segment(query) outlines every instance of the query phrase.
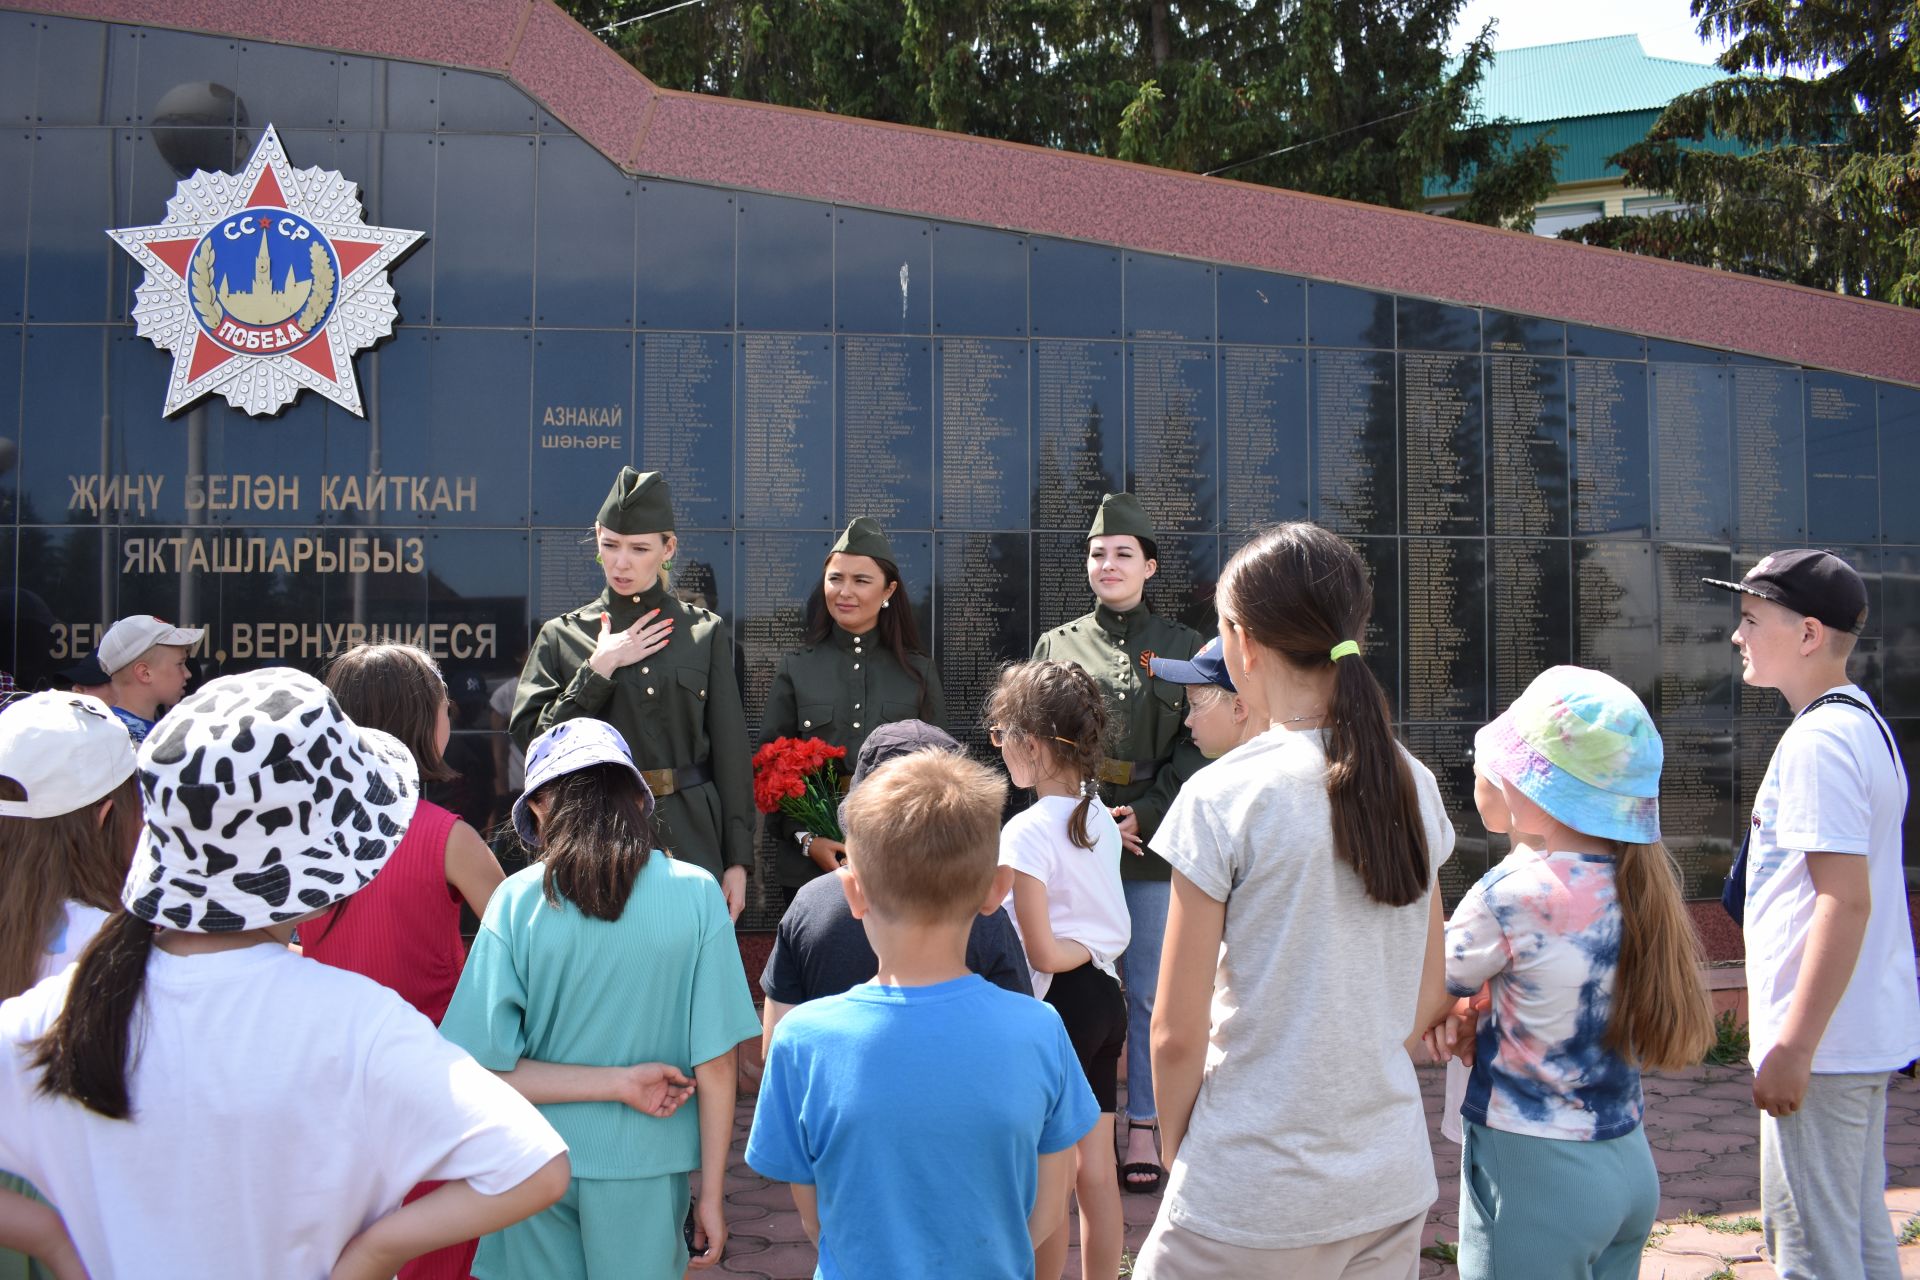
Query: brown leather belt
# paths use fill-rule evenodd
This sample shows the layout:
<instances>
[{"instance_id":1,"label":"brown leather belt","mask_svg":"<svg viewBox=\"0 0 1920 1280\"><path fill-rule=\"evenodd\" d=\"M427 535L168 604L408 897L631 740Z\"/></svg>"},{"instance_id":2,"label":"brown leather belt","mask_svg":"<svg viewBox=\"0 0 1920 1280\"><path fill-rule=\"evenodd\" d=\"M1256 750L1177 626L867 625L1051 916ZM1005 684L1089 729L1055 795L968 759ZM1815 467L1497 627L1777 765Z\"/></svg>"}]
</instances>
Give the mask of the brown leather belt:
<instances>
[{"instance_id":1,"label":"brown leather belt","mask_svg":"<svg viewBox=\"0 0 1920 1280\"><path fill-rule=\"evenodd\" d=\"M1151 780L1159 770L1158 760L1133 761L1104 758L1097 772L1098 779L1103 783L1122 786Z\"/></svg>"},{"instance_id":2,"label":"brown leather belt","mask_svg":"<svg viewBox=\"0 0 1920 1280\"><path fill-rule=\"evenodd\" d=\"M705 763L687 766L641 771L641 776L656 799L684 791L713 780L711 769Z\"/></svg>"}]
</instances>

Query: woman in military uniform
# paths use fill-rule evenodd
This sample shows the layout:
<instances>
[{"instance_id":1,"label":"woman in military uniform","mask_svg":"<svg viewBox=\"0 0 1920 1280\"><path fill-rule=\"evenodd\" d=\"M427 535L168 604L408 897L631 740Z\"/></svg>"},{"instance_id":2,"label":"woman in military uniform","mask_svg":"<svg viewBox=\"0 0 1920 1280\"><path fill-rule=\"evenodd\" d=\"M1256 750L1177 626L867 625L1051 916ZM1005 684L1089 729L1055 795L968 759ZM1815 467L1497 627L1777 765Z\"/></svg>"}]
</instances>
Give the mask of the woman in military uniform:
<instances>
[{"instance_id":1,"label":"woman in military uniform","mask_svg":"<svg viewBox=\"0 0 1920 1280\"><path fill-rule=\"evenodd\" d=\"M663 844L679 859L707 869L721 884L730 913L736 920L745 903L746 869L751 865L754 822L750 753L730 634L718 614L680 601L669 592L665 576L676 548L670 489L660 474L624 467L601 509L593 531L606 588L597 600L546 622L531 648L516 694L509 730L521 749L555 723L583 715L605 720L620 730L656 799Z\"/></svg>"},{"instance_id":2,"label":"woman in military uniform","mask_svg":"<svg viewBox=\"0 0 1920 1280\"><path fill-rule=\"evenodd\" d=\"M915 718L945 728L945 708L938 673L924 651L891 547L876 521L860 517L849 524L825 560L822 583L808 599L805 646L780 658L766 705L760 739L763 744L779 737L813 737L847 749L848 770L870 731L882 724ZM801 886L844 860L843 843L810 833L776 813L768 821L776 840L776 872L788 903Z\"/></svg>"},{"instance_id":3,"label":"woman in military uniform","mask_svg":"<svg viewBox=\"0 0 1920 1280\"><path fill-rule=\"evenodd\" d=\"M1123 493L1106 496L1087 534L1086 572L1097 603L1093 611L1041 636L1032 657L1072 662L1084 668L1106 694L1109 726L1107 757L1100 771L1100 793L1121 828L1125 845L1120 870L1133 931L1121 961L1128 1007L1127 1054L1127 1149L1121 1172L1126 1191L1153 1193L1163 1176L1153 1142L1157 1114L1151 1082L1150 1023L1170 891L1171 867L1150 848L1150 840L1183 781L1206 762L1184 726L1185 687L1151 676L1154 657L1190 659L1203 643L1201 635L1176 621L1154 613L1145 600L1145 585L1157 570L1157 544L1151 523L1135 495Z\"/></svg>"}]
</instances>

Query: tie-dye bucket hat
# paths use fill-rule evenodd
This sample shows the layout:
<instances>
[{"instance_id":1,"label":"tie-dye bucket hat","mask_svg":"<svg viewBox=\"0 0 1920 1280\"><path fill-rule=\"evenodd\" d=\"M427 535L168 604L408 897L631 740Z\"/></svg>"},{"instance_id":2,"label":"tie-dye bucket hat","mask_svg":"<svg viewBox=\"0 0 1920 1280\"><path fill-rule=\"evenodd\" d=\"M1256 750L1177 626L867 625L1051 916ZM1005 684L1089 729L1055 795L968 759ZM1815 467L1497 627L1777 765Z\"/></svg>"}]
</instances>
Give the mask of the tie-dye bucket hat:
<instances>
[{"instance_id":1,"label":"tie-dye bucket hat","mask_svg":"<svg viewBox=\"0 0 1920 1280\"><path fill-rule=\"evenodd\" d=\"M1478 732L1475 741L1475 768L1511 784L1560 824L1584 834L1636 844L1652 844L1660 839L1658 797L1664 745L1641 701L1626 686L1605 673L1574 666L1556 666L1540 674L1501 716Z\"/></svg>"}]
</instances>

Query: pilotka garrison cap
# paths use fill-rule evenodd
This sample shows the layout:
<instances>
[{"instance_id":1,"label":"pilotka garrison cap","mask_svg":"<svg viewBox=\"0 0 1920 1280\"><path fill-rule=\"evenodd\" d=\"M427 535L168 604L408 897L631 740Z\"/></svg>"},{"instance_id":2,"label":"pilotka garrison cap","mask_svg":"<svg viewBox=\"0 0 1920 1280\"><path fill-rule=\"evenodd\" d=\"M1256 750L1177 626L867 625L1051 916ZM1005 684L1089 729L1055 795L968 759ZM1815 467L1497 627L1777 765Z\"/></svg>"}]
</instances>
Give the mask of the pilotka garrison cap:
<instances>
[{"instance_id":1,"label":"pilotka garrison cap","mask_svg":"<svg viewBox=\"0 0 1920 1280\"><path fill-rule=\"evenodd\" d=\"M1103 536L1129 535L1145 541L1154 541L1156 537L1151 520L1139 499L1134 494L1122 492L1105 496L1086 535L1088 540Z\"/></svg>"},{"instance_id":2,"label":"pilotka garrison cap","mask_svg":"<svg viewBox=\"0 0 1920 1280\"><path fill-rule=\"evenodd\" d=\"M1759 561L1738 583L1706 578L1701 580L1712 586L1765 599L1841 631L1859 635L1868 616L1868 594L1862 577L1840 557L1821 550L1796 549L1772 553Z\"/></svg>"},{"instance_id":3,"label":"pilotka garrison cap","mask_svg":"<svg viewBox=\"0 0 1920 1280\"><path fill-rule=\"evenodd\" d=\"M671 532L675 527L670 488L659 472L641 472L623 466L598 514L598 525L611 532L628 536Z\"/></svg>"},{"instance_id":4,"label":"pilotka garrison cap","mask_svg":"<svg viewBox=\"0 0 1920 1280\"><path fill-rule=\"evenodd\" d=\"M850 522L831 549L829 555L840 553L867 557L892 563L897 563L892 549L880 525L871 518L859 517Z\"/></svg>"}]
</instances>

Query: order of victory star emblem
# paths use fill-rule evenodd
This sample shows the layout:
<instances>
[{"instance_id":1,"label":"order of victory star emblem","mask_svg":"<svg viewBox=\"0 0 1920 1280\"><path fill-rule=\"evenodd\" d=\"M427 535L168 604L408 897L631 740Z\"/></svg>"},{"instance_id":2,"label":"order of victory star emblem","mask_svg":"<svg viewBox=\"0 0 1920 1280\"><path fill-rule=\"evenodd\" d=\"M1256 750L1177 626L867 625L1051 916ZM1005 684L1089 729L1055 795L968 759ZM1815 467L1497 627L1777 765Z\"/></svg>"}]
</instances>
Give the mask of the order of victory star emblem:
<instances>
[{"instance_id":1,"label":"order of victory star emblem","mask_svg":"<svg viewBox=\"0 0 1920 1280\"><path fill-rule=\"evenodd\" d=\"M163 412L167 416L207 394L220 393L234 407L254 415L272 415L293 401L303 386L364 417L352 356L392 333L397 314L387 270L425 233L367 225L356 185L336 172L292 169L275 130L269 126L241 174L198 172L179 183L161 224L107 232L147 270L133 312L138 334L174 356Z\"/></svg>"}]
</instances>

